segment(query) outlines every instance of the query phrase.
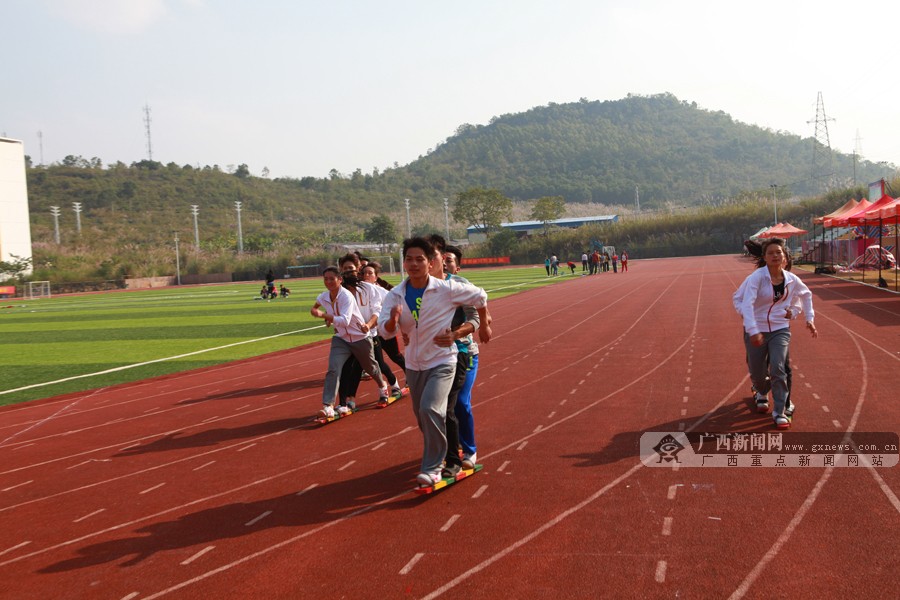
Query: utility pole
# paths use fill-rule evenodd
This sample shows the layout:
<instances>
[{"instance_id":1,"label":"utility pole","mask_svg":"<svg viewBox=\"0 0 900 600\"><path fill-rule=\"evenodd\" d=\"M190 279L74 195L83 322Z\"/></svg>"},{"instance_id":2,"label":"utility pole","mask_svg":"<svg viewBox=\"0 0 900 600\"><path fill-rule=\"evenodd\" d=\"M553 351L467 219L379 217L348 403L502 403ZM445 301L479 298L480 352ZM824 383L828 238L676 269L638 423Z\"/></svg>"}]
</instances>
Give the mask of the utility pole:
<instances>
[{"instance_id":1,"label":"utility pole","mask_svg":"<svg viewBox=\"0 0 900 600\"><path fill-rule=\"evenodd\" d=\"M60 211L60 207L56 206L50 206L51 212L54 218L54 239L56 244L59 245L60 243L59 220Z\"/></svg>"},{"instance_id":2,"label":"utility pole","mask_svg":"<svg viewBox=\"0 0 900 600\"><path fill-rule=\"evenodd\" d=\"M639 186L635 184L635 192L636 212L640 214L640 203L639 190Z\"/></svg>"},{"instance_id":3,"label":"utility pole","mask_svg":"<svg viewBox=\"0 0 900 600\"><path fill-rule=\"evenodd\" d=\"M816 116L815 121L807 121L807 124L815 124L815 133L813 144L812 178L816 180L825 179L825 189L829 192L835 185L835 181L832 152L828 130L828 122L836 119L826 117L822 92L818 92Z\"/></svg>"},{"instance_id":4,"label":"utility pole","mask_svg":"<svg viewBox=\"0 0 900 600\"><path fill-rule=\"evenodd\" d=\"M148 161L153 161L152 154L151 131L151 126L150 108L148 104L145 104L144 109L144 119L147 142Z\"/></svg>"},{"instance_id":5,"label":"utility pole","mask_svg":"<svg viewBox=\"0 0 900 600\"><path fill-rule=\"evenodd\" d=\"M42 135L42 131L38 131L37 134L38 139L39 143L40 165L38 166L43 166L44 162L43 149Z\"/></svg>"},{"instance_id":6,"label":"utility pole","mask_svg":"<svg viewBox=\"0 0 900 600\"><path fill-rule=\"evenodd\" d=\"M412 237L411 232L410 209L410 202L409 198L404 200L406 212L407 228L407 237L410 238Z\"/></svg>"},{"instance_id":7,"label":"utility pole","mask_svg":"<svg viewBox=\"0 0 900 600\"><path fill-rule=\"evenodd\" d=\"M237 221L238 253L243 254L242 224L241 223L241 213L242 201L236 201L234 202L237 214Z\"/></svg>"},{"instance_id":8,"label":"utility pole","mask_svg":"<svg viewBox=\"0 0 900 600\"><path fill-rule=\"evenodd\" d=\"M774 225L778 225L777 208L777 184L774 183L769 185L772 188L773 194L774 218L775 217Z\"/></svg>"},{"instance_id":9,"label":"utility pole","mask_svg":"<svg viewBox=\"0 0 900 600\"><path fill-rule=\"evenodd\" d=\"M175 241L176 263L176 277L177 285L181 286L180 273L180 262L179 243L179 239L178 234L176 231L174 239Z\"/></svg>"},{"instance_id":10,"label":"utility pole","mask_svg":"<svg viewBox=\"0 0 900 600\"><path fill-rule=\"evenodd\" d=\"M448 209L449 203L448 198L444 198L443 201L445 216L445 235L449 244L450 239L449 220L449 214Z\"/></svg>"},{"instance_id":11,"label":"utility pole","mask_svg":"<svg viewBox=\"0 0 900 600\"><path fill-rule=\"evenodd\" d=\"M194 234L195 248L198 253L200 249L199 232L198 223L199 205L191 205L191 210L193 217Z\"/></svg>"},{"instance_id":12,"label":"utility pole","mask_svg":"<svg viewBox=\"0 0 900 600\"><path fill-rule=\"evenodd\" d=\"M73 209L76 215L76 230L78 235L81 236L81 216L80 218L82 202L73 202Z\"/></svg>"}]
</instances>

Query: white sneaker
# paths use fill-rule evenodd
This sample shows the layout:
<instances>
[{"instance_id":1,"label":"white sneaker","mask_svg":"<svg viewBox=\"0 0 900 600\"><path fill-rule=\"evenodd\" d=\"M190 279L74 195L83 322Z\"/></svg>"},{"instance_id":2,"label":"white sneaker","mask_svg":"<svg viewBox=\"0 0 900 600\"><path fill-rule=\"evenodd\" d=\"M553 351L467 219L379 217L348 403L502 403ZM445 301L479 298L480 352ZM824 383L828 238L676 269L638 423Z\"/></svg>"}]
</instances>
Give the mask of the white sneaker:
<instances>
[{"instance_id":1,"label":"white sneaker","mask_svg":"<svg viewBox=\"0 0 900 600\"><path fill-rule=\"evenodd\" d=\"M464 454L462 462L462 468L466 470L474 469L477 459L477 452L470 454Z\"/></svg>"},{"instance_id":2,"label":"white sneaker","mask_svg":"<svg viewBox=\"0 0 900 600\"><path fill-rule=\"evenodd\" d=\"M334 408L330 405L324 405L320 412L320 415L325 418L334 418L335 414Z\"/></svg>"},{"instance_id":3,"label":"white sneaker","mask_svg":"<svg viewBox=\"0 0 900 600\"><path fill-rule=\"evenodd\" d=\"M346 415L352 413L352 411L350 407L349 406L339 405L336 410L339 415Z\"/></svg>"},{"instance_id":4,"label":"white sneaker","mask_svg":"<svg viewBox=\"0 0 900 600\"><path fill-rule=\"evenodd\" d=\"M390 389L387 385L380 390L379 395L379 399L386 402L390 395Z\"/></svg>"},{"instance_id":5,"label":"white sneaker","mask_svg":"<svg viewBox=\"0 0 900 600\"><path fill-rule=\"evenodd\" d=\"M434 473L422 472L417 475L416 480L420 487L430 487L436 484L441 481L440 473Z\"/></svg>"}]
</instances>

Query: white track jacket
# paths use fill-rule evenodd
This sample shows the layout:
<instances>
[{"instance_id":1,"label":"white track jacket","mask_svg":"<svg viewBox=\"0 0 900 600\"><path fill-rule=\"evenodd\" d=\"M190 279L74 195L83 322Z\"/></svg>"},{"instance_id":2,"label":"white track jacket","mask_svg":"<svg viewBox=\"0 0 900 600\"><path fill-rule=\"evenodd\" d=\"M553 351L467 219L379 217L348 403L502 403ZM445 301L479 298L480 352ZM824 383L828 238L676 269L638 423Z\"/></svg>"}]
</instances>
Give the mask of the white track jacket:
<instances>
[{"instance_id":1,"label":"white track jacket","mask_svg":"<svg viewBox=\"0 0 900 600\"><path fill-rule=\"evenodd\" d=\"M379 317L378 330L381 336L387 339L395 336L401 331L409 336L409 343L404 353L407 368L416 371L424 371L443 364L456 364L457 350L455 343L448 347L437 346L434 341L435 337L450 328L453 316L457 307L467 305L482 308L487 305L487 292L469 283L464 283L458 280L442 280L429 276L428 283L422 298L418 322L413 318L405 299L407 280L392 289L385 297ZM390 319L391 312L394 306L400 306L402 311L398 328L393 332L387 331L385 325Z\"/></svg>"},{"instance_id":2,"label":"white track jacket","mask_svg":"<svg viewBox=\"0 0 900 600\"><path fill-rule=\"evenodd\" d=\"M773 301L774 295L771 277L767 266L762 266L749 275L735 293L733 300L742 316L744 329L749 336L762 332L770 332L789 327L790 321L785 315L787 308L799 304L808 323L814 321L814 314L811 291L799 278L788 271L784 271L785 285L785 293L777 302Z\"/></svg>"}]
</instances>

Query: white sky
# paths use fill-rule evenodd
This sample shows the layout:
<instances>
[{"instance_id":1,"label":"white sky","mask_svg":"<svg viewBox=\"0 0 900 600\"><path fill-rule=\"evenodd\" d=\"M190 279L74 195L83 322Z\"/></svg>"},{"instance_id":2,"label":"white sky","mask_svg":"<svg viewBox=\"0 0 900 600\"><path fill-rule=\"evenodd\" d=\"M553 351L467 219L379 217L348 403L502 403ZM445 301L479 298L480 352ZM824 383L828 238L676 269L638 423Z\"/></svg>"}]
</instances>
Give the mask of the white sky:
<instances>
[{"instance_id":1,"label":"white sky","mask_svg":"<svg viewBox=\"0 0 900 600\"><path fill-rule=\"evenodd\" d=\"M374 1L367 0L0 0L0 135L23 140L36 165L41 159L37 131L43 132L43 163L55 162L70 154L130 163L147 157L143 106L150 105L153 159L166 163L232 166L246 162L255 176L268 166L272 177L325 176L332 167L343 173L409 163L450 136L461 123L486 124L493 117L555 102L622 99L629 93L647 95L668 92L708 110L727 112L738 120L807 137L814 135L817 93L823 92L832 148L850 154L858 144L864 158L900 164L900 120L893 96L900 99L895 45L888 35L900 20L900 3L895 1L767 0L740 3L723 0Z\"/></svg>"}]
</instances>

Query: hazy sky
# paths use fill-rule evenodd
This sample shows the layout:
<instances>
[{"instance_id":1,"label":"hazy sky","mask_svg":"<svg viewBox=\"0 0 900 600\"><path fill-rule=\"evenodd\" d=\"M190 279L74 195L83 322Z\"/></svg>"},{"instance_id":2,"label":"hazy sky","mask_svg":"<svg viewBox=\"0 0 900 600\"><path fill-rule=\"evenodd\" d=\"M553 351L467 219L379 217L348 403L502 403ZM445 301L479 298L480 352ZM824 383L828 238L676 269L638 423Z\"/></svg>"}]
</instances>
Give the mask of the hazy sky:
<instances>
[{"instance_id":1,"label":"hazy sky","mask_svg":"<svg viewBox=\"0 0 900 600\"><path fill-rule=\"evenodd\" d=\"M670 92L705 109L727 112L740 121L808 137L814 134L817 94L822 91L832 147L849 154L856 146L867 160L900 163L900 78L896 74L898 42L888 36L900 20L900 2L767 0L740 3L718 0L393 1L389 0L0 0L0 84L0 135L23 140L36 165L41 158L37 132L43 132L43 163L55 162L70 154L128 163L148 157L143 106L150 105L153 159L166 163L234 166L245 162L256 176L267 166L273 177L325 176L332 167L343 173L408 163L445 140L463 123L486 124L493 116L524 111L539 105Z\"/></svg>"}]
</instances>

